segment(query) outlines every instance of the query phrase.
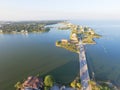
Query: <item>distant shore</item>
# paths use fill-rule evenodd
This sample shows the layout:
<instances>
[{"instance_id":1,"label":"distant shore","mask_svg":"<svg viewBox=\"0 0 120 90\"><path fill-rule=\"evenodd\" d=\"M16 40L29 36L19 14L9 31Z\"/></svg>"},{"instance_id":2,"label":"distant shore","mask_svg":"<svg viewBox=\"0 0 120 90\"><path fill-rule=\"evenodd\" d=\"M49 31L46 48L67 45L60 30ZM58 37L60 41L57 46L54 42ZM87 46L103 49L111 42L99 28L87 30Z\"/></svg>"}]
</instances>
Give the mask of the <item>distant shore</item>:
<instances>
[{"instance_id":1,"label":"distant shore","mask_svg":"<svg viewBox=\"0 0 120 90\"><path fill-rule=\"evenodd\" d=\"M62 21L34 21L26 22L28 21L24 22L6 22L0 23L0 34L11 33L9 34L22 33L26 34L24 33L35 32L48 32L50 29L50 27L46 27L47 25L51 25L56 24Z\"/></svg>"}]
</instances>

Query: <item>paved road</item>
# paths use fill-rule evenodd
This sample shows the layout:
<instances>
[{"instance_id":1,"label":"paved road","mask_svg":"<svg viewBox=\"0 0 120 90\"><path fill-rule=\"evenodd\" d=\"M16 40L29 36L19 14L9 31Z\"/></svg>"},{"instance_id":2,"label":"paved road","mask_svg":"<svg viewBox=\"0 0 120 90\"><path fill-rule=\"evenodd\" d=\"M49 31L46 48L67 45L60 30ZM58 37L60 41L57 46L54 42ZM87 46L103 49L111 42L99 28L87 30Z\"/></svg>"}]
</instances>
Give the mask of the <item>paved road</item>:
<instances>
[{"instance_id":1,"label":"paved road","mask_svg":"<svg viewBox=\"0 0 120 90\"><path fill-rule=\"evenodd\" d=\"M83 44L81 43L81 39L80 41L80 46L79 44L80 48L79 58L80 66L80 75L81 83L83 87L83 90L91 90L91 87L88 82L90 81L90 79L88 71L87 63L86 59L85 50Z\"/></svg>"}]
</instances>

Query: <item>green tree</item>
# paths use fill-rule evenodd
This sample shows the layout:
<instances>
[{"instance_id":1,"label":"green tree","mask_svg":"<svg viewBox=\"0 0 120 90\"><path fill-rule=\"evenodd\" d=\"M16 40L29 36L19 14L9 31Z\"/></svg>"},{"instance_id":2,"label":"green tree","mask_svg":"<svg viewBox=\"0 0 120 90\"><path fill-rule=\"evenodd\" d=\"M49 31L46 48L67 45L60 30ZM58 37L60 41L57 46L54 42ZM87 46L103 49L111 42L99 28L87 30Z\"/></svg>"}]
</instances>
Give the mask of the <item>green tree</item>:
<instances>
[{"instance_id":1,"label":"green tree","mask_svg":"<svg viewBox=\"0 0 120 90\"><path fill-rule=\"evenodd\" d=\"M52 87L54 84L54 79L51 75L47 75L44 80L44 83L46 87Z\"/></svg>"},{"instance_id":2,"label":"green tree","mask_svg":"<svg viewBox=\"0 0 120 90\"><path fill-rule=\"evenodd\" d=\"M44 87L44 90L49 90L49 87Z\"/></svg>"},{"instance_id":3,"label":"green tree","mask_svg":"<svg viewBox=\"0 0 120 90\"><path fill-rule=\"evenodd\" d=\"M22 87L22 86L21 82L17 82L14 86L16 89L17 90L21 89Z\"/></svg>"}]
</instances>

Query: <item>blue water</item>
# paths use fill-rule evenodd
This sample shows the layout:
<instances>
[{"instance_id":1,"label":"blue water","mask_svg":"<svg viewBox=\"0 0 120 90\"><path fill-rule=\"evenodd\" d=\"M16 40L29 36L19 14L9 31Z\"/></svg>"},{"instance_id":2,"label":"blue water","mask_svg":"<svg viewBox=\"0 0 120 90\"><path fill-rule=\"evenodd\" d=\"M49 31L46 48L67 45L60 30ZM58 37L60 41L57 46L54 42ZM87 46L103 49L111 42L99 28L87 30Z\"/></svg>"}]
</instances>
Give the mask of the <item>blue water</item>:
<instances>
[{"instance_id":1,"label":"blue water","mask_svg":"<svg viewBox=\"0 0 120 90\"><path fill-rule=\"evenodd\" d=\"M64 49L56 47L55 44L55 43L57 40L61 40L63 38L68 39L69 37L70 31L60 31L55 28L52 28L49 32L43 33L29 33L28 35L24 34L0 34L0 90L15 90L14 86L16 83L16 82L25 80L28 76L34 75L38 75L38 74L43 77L47 74L51 74L55 79L57 81L63 83L68 83L72 81L76 76L78 74L79 66L78 55L74 53L68 51Z\"/></svg>"},{"instance_id":2,"label":"blue water","mask_svg":"<svg viewBox=\"0 0 120 90\"><path fill-rule=\"evenodd\" d=\"M56 81L64 83L68 83L71 81L78 75L79 71L79 62L78 55L61 48L56 47L55 44L56 40L60 40L64 38L69 40L70 31L62 31L55 29L57 28L52 28L49 32L43 33L31 33L27 35L21 34L0 34L0 90L14 90L14 84L18 81L22 81L30 75L37 75L38 73L43 76L46 74L51 74L56 80ZM120 54L120 47L119 49L120 43L120 21L82 21L78 20L80 21L69 21L75 24L78 24L91 27L98 33L103 36L101 37L103 38L97 39L94 40L98 43L95 45L86 45L86 52L89 70L91 76L91 72L95 72L95 79L98 80L111 81L120 86L120 57L119 52Z\"/></svg>"},{"instance_id":3,"label":"blue water","mask_svg":"<svg viewBox=\"0 0 120 90\"><path fill-rule=\"evenodd\" d=\"M86 25L93 28L95 31L101 35L102 35L102 38L98 39L96 39L94 40L98 43L95 45L87 45L86 48L87 60L89 64L89 66L90 72L94 72L95 74L95 78L96 80L111 81L116 84L120 86L120 21L72 21L73 23L82 25Z\"/></svg>"}]
</instances>

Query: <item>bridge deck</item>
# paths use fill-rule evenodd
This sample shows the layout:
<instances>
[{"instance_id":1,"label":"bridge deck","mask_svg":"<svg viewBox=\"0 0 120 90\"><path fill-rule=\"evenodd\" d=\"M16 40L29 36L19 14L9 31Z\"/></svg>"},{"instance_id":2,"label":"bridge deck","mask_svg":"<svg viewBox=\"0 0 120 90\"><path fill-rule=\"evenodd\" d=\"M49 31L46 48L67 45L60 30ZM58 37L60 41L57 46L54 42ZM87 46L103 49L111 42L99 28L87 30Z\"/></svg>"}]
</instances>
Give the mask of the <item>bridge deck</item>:
<instances>
[{"instance_id":1,"label":"bridge deck","mask_svg":"<svg viewBox=\"0 0 120 90\"><path fill-rule=\"evenodd\" d=\"M83 45L80 40L80 51L79 55L80 69L80 76L81 82L83 89L84 90L91 90L91 86L89 85L90 77L89 76L87 63L86 59L85 50Z\"/></svg>"}]
</instances>

